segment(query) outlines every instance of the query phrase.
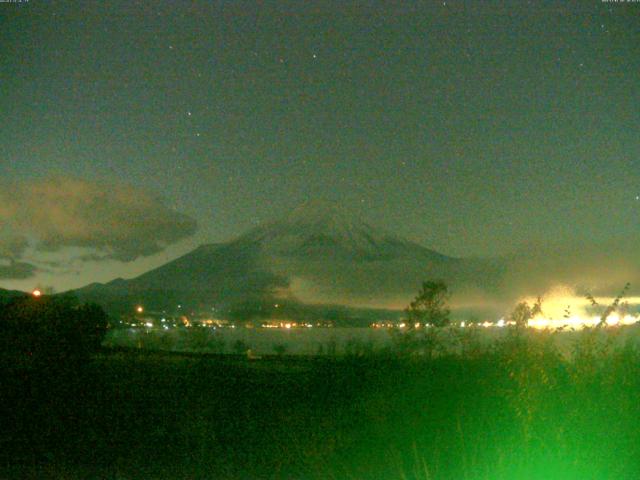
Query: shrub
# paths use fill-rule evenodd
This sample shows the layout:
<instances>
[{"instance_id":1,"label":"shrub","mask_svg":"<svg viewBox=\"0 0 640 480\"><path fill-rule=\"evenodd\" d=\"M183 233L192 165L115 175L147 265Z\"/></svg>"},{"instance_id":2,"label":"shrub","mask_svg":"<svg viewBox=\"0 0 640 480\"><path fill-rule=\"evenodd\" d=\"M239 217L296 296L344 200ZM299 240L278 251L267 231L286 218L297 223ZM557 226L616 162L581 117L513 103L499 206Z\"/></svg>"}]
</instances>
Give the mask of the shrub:
<instances>
[{"instance_id":1,"label":"shrub","mask_svg":"<svg viewBox=\"0 0 640 480\"><path fill-rule=\"evenodd\" d=\"M286 353L287 349L287 348L286 344L274 344L273 347L273 349L276 354L277 355L281 357Z\"/></svg>"},{"instance_id":2,"label":"shrub","mask_svg":"<svg viewBox=\"0 0 640 480\"><path fill-rule=\"evenodd\" d=\"M240 339L237 339L233 344L232 348L234 352L238 355L241 355L246 353L250 348L250 346L244 341Z\"/></svg>"},{"instance_id":3,"label":"shrub","mask_svg":"<svg viewBox=\"0 0 640 480\"><path fill-rule=\"evenodd\" d=\"M108 317L100 306L89 304L79 304L74 297L20 297L13 300L0 309L0 351L5 364L21 367L47 367L62 366L85 359L99 349L108 325Z\"/></svg>"}]
</instances>

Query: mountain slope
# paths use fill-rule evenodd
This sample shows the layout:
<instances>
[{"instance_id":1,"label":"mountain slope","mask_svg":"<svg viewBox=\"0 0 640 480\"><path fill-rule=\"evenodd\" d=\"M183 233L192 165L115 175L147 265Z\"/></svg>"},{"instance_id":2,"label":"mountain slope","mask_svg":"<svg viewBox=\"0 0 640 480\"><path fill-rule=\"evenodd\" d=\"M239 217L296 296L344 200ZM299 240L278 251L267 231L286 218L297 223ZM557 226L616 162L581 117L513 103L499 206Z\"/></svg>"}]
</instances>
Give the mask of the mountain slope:
<instances>
[{"instance_id":1,"label":"mountain slope","mask_svg":"<svg viewBox=\"0 0 640 480\"><path fill-rule=\"evenodd\" d=\"M13 290L8 290L0 288L0 305L4 304L17 297L24 297L29 295L25 292Z\"/></svg>"},{"instance_id":2,"label":"mountain slope","mask_svg":"<svg viewBox=\"0 0 640 480\"><path fill-rule=\"evenodd\" d=\"M428 278L443 278L459 288L467 288L476 284L489 284L497 278L497 271L485 263L448 257L374 227L330 204L310 203L296 209L282 219L257 227L228 243L204 245L177 259L131 280L116 280L104 285L91 285L77 291L81 297L104 303L144 303L156 309L173 308L178 302L200 309L211 306L227 306L244 302L272 302L280 298L298 302L384 307L403 307L415 292L421 281Z\"/></svg>"}]
</instances>

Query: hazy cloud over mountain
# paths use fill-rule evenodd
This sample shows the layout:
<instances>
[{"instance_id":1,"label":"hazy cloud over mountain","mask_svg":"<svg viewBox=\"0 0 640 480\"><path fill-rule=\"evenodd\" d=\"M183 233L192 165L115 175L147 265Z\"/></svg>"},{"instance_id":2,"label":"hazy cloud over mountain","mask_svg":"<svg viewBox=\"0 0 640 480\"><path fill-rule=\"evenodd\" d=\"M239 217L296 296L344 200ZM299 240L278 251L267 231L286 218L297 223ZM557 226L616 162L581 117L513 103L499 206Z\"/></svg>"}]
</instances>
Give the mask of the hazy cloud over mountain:
<instances>
[{"instance_id":1,"label":"hazy cloud over mountain","mask_svg":"<svg viewBox=\"0 0 640 480\"><path fill-rule=\"evenodd\" d=\"M25 262L17 261L21 258L28 247L27 237L12 233L8 220L8 216L9 207L0 193L0 200L2 204L0 207L0 279L21 279L28 278L34 275L37 269L36 266Z\"/></svg>"},{"instance_id":2,"label":"hazy cloud over mountain","mask_svg":"<svg viewBox=\"0 0 640 480\"><path fill-rule=\"evenodd\" d=\"M197 227L195 220L166 206L160 198L147 192L128 185L103 182L94 182L73 178L53 177L27 182L5 184L0 191L0 259L5 260L0 274L7 278L14 272L13 278L24 278L30 271L26 263L19 263L30 243L38 252L57 252L68 247L88 248L91 261L111 259L127 262L162 251L166 247L192 235Z\"/></svg>"},{"instance_id":3,"label":"hazy cloud over mountain","mask_svg":"<svg viewBox=\"0 0 640 480\"><path fill-rule=\"evenodd\" d=\"M5 222L0 220L0 227L2 227L2 233L0 233L0 260L8 260L21 257L28 246L28 242L26 238L27 237L7 234L9 233L4 231L9 229Z\"/></svg>"},{"instance_id":4,"label":"hazy cloud over mountain","mask_svg":"<svg viewBox=\"0 0 640 480\"><path fill-rule=\"evenodd\" d=\"M0 279L23 279L32 277L37 271L37 266L24 262L20 262L10 261L4 265L4 262L0 261Z\"/></svg>"}]
</instances>

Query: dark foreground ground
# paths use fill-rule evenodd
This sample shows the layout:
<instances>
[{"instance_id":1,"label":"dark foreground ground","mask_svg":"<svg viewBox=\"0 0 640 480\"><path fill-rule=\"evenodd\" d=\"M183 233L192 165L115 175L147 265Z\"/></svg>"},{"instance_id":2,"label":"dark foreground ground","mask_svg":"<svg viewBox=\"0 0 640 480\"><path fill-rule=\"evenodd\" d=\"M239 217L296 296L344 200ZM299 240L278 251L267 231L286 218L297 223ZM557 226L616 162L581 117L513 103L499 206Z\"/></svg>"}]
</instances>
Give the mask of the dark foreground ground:
<instances>
[{"instance_id":1,"label":"dark foreground ground","mask_svg":"<svg viewBox=\"0 0 640 480\"><path fill-rule=\"evenodd\" d=\"M454 480L537 479L640 479L640 354L634 349L603 350L587 343L572 361L563 360L544 343L528 341L484 351L430 360L390 355L332 358L276 357L253 360L231 356L192 356L134 351L107 351L72 369L51 365L35 371L4 368L2 382L2 428L0 432L0 478L67 479L450 479Z\"/></svg>"}]
</instances>

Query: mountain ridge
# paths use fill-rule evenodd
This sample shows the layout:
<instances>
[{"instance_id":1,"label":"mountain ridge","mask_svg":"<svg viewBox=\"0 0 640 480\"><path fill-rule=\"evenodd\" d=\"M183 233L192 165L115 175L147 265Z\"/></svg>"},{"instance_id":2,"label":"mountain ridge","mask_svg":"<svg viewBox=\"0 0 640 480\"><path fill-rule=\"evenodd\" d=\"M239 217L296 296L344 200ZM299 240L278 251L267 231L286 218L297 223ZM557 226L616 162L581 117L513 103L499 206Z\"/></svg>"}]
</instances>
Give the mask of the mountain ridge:
<instances>
[{"instance_id":1,"label":"mountain ridge","mask_svg":"<svg viewBox=\"0 0 640 480\"><path fill-rule=\"evenodd\" d=\"M414 295L422 281L428 278L441 278L459 287L479 281L487 284L486 266L476 261L447 256L371 225L335 205L313 202L296 208L279 219L260 225L225 243L203 244L178 258L129 280L117 279L102 285L92 285L75 290L79 296L103 304L110 301L130 304L142 302L166 309L177 303L191 305L195 308L225 308L247 302L270 302L286 300L303 304L330 304L382 308L408 301Z\"/></svg>"}]
</instances>

